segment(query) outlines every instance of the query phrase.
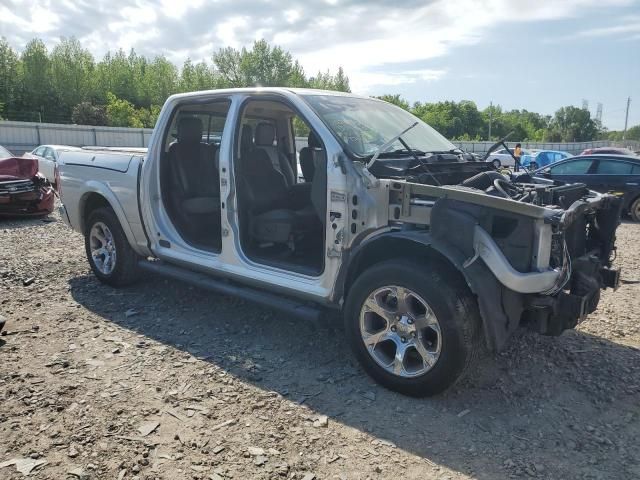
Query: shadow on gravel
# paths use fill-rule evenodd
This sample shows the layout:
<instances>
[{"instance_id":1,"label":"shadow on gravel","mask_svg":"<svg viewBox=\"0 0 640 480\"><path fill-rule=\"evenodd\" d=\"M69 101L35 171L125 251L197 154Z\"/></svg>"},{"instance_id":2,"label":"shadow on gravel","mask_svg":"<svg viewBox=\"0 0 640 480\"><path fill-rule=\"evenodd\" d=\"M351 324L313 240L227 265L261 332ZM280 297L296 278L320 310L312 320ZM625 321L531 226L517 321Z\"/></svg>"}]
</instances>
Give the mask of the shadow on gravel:
<instances>
[{"instance_id":1,"label":"shadow on gravel","mask_svg":"<svg viewBox=\"0 0 640 480\"><path fill-rule=\"evenodd\" d=\"M70 279L71 292L75 300L104 319L219 366L243 380L268 391L276 391L336 421L371 434L429 461L485 480L519 475L545 478L630 478L639 471L637 446L620 440L639 438L637 399L640 392L640 351L579 332L569 332L556 339L522 332L514 337L505 353L484 359L469 378L438 398L418 399L404 397L376 386L358 367L342 337L340 321L334 320L318 326L274 313L229 297L219 296L168 280L149 279L129 289L115 290L100 284L92 275ZM140 313L127 319L125 311L133 308ZM362 448L377 449L374 444Z\"/></svg>"}]
</instances>

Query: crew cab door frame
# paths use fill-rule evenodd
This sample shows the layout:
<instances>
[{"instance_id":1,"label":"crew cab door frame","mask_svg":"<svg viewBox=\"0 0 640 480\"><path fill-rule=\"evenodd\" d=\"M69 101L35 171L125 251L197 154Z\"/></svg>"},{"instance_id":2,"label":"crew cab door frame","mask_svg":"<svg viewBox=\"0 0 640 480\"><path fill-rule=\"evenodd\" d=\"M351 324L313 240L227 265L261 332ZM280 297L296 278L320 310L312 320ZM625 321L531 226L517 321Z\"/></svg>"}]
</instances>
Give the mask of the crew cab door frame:
<instances>
[{"instance_id":1,"label":"crew cab door frame","mask_svg":"<svg viewBox=\"0 0 640 480\"><path fill-rule=\"evenodd\" d=\"M344 240L348 209L347 198L347 179L341 168L338 159L343 153L341 146L324 124L304 101L292 92L284 90L280 92L269 91L264 93L247 91L243 92L222 90L170 97L164 105L150 141L150 148L142 170L140 186L140 197L142 216L148 233L150 250L161 260L193 270L233 279L243 283L300 297L322 303L329 303L340 267L340 253ZM240 134L238 128L242 105L248 98L268 96L281 98L285 103L292 104L322 139L326 149L327 159L327 202L325 268L321 275L314 277L252 262L241 251L236 212L237 204L233 159L234 146ZM200 250L189 245L181 239L164 210L160 192L159 164L163 149L163 137L175 109L186 102L195 101L210 102L228 97L231 102L220 146L219 164L221 207L222 251L218 254Z\"/></svg>"}]
</instances>

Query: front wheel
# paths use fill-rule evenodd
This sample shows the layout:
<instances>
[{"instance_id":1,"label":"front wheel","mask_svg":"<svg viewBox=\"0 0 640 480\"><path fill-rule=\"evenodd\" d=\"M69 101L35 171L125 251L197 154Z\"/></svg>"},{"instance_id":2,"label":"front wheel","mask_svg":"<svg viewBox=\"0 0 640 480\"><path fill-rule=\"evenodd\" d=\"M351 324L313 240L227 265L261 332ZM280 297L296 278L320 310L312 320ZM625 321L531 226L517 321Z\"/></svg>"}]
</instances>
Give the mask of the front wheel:
<instances>
[{"instance_id":1,"label":"front wheel","mask_svg":"<svg viewBox=\"0 0 640 480\"><path fill-rule=\"evenodd\" d=\"M633 221L638 222L640 222L640 197L639 197L631 204L630 211L630 215Z\"/></svg>"},{"instance_id":2,"label":"front wheel","mask_svg":"<svg viewBox=\"0 0 640 480\"><path fill-rule=\"evenodd\" d=\"M113 286L123 286L134 282L138 276L138 256L131 247L115 213L111 208L100 208L91 213L86 224L85 237L85 250L90 265L97 278L104 283Z\"/></svg>"},{"instance_id":3,"label":"front wheel","mask_svg":"<svg viewBox=\"0 0 640 480\"><path fill-rule=\"evenodd\" d=\"M496 170L500 168L501 167L501 163L499 159L495 159L491 161L493 166Z\"/></svg>"},{"instance_id":4,"label":"front wheel","mask_svg":"<svg viewBox=\"0 0 640 480\"><path fill-rule=\"evenodd\" d=\"M348 295L345 310L345 328L348 341L364 370L379 383L392 390L408 395L421 397L440 393L456 382L472 362L479 349L480 321L477 303L457 272L447 266L436 264L426 264L416 268L416 264L405 260L390 260L378 264L365 271L354 283Z\"/></svg>"}]
</instances>

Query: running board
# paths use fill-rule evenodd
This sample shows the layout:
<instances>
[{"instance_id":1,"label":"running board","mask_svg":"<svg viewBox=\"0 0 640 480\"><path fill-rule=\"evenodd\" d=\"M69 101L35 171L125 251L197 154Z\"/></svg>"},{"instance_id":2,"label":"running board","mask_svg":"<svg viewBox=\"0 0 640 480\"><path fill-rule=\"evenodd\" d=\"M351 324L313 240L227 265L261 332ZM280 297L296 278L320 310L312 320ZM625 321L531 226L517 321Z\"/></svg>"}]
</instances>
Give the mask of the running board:
<instances>
[{"instance_id":1,"label":"running board","mask_svg":"<svg viewBox=\"0 0 640 480\"><path fill-rule=\"evenodd\" d=\"M299 301L272 293L233 283L224 279L220 279L201 273L192 271L178 266L165 263L161 261L151 261L143 260L139 262L140 268L150 273L167 277L201 288L225 295L235 296L282 312L314 321L318 321L322 314L321 308L303 304Z\"/></svg>"}]
</instances>

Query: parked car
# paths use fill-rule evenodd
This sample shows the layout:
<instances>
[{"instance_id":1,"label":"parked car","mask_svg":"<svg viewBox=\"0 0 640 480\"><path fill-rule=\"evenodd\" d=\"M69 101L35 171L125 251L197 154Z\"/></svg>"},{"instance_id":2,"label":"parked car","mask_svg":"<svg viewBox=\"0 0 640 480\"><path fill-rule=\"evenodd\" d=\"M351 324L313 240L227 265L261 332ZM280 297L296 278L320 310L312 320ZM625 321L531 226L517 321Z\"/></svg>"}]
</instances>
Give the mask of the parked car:
<instances>
[{"instance_id":1,"label":"parked car","mask_svg":"<svg viewBox=\"0 0 640 480\"><path fill-rule=\"evenodd\" d=\"M38 159L39 167L41 173L52 185L56 186L57 179L56 179L61 153L65 151L81 151L82 149L78 147L61 145L42 145L37 147L32 151L23 155L27 157L33 157Z\"/></svg>"},{"instance_id":2,"label":"parked car","mask_svg":"<svg viewBox=\"0 0 640 480\"><path fill-rule=\"evenodd\" d=\"M599 155L582 155L570 158L540 169L532 175L540 175L546 178L568 183L584 183L590 189L605 193L611 193L623 199L622 212L630 215L634 221L640 222L640 158L635 156L597 154Z\"/></svg>"},{"instance_id":3,"label":"parked car","mask_svg":"<svg viewBox=\"0 0 640 480\"><path fill-rule=\"evenodd\" d=\"M626 148L610 147L600 147L596 148L585 149L580 155L604 154L623 155L629 155L633 156L637 154L631 150Z\"/></svg>"},{"instance_id":4,"label":"parked car","mask_svg":"<svg viewBox=\"0 0 640 480\"><path fill-rule=\"evenodd\" d=\"M562 151L544 150L538 150L528 154L521 156L521 165L529 169L534 170L572 156L570 153Z\"/></svg>"},{"instance_id":5,"label":"parked car","mask_svg":"<svg viewBox=\"0 0 640 480\"><path fill-rule=\"evenodd\" d=\"M455 382L473 361L482 344L494 351L502 349L513 332L525 325L541 333L557 335L574 326L597 308L601 288L618 286L619 274L611 265L620 198L590 191L582 185L514 182L485 162L473 162L431 127L404 110L380 100L335 92L278 88L246 88L172 95L162 108L146 155L129 152L64 152L61 173L61 217L84 236L88 262L98 280L115 287L130 284L142 270L226 294L237 295L293 315L317 318L326 308L343 312L346 337L365 371L384 386L409 395L423 396L440 392ZM211 124L211 116L225 121L219 145L201 141ZM309 130L306 145L297 152L293 126L304 124ZM295 174L296 153L300 159L303 182Z\"/></svg>"},{"instance_id":6,"label":"parked car","mask_svg":"<svg viewBox=\"0 0 640 480\"><path fill-rule=\"evenodd\" d=\"M54 191L47 179L39 173L37 159L20 157L0 158L0 216L43 216L52 212L54 207Z\"/></svg>"},{"instance_id":7,"label":"parked car","mask_svg":"<svg viewBox=\"0 0 640 480\"><path fill-rule=\"evenodd\" d=\"M507 149L503 148L492 153L485 161L492 163L495 169L503 167L514 167L515 163L514 159ZM528 155L532 155L534 152L534 150L528 150L522 149L522 156Z\"/></svg>"},{"instance_id":8,"label":"parked car","mask_svg":"<svg viewBox=\"0 0 640 480\"><path fill-rule=\"evenodd\" d=\"M0 145L0 159L9 158L13 156L11 152L7 149L4 147Z\"/></svg>"}]
</instances>

